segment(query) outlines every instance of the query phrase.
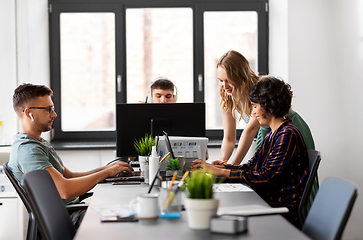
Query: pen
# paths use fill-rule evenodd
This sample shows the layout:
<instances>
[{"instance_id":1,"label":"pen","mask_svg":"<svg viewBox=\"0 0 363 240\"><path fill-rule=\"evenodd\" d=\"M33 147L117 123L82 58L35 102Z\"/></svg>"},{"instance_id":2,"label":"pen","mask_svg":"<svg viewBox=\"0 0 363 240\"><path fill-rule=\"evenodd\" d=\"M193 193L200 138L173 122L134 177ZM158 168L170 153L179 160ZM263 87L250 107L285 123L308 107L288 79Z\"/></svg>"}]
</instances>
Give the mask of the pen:
<instances>
[{"instance_id":1,"label":"pen","mask_svg":"<svg viewBox=\"0 0 363 240\"><path fill-rule=\"evenodd\" d=\"M216 164L214 165L223 165L223 164L228 162L228 160L225 160Z\"/></svg>"},{"instance_id":2,"label":"pen","mask_svg":"<svg viewBox=\"0 0 363 240\"><path fill-rule=\"evenodd\" d=\"M167 156L169 156L170 152L168 152L168 153L163 156L163 158L159 161L159 165L160 164L164 161Z\"/></svg>"},{"instance_id":3,"label":"pen","mask_svg":"<svg viewBox=\"0 0 363 240\"><path fill-rule=\"evenodd\" d=\"M177 175L177 171L175 171L172 178L170 187L169 188L169 192L172 188Z\"/></svg>"},{"instance_id":4,"label":"pen","mask_svg":"<svg viewBox=\"0 0 363 240\"><path fill-rule=\"evenodd\" d=\"M157 178L160 171L160 165L153 180L152 183L149 188L148 193L150 193L152 189ZM160 159L159 164L161 164L170 153L170 152L166 154L165 154L161 160Z\"/></svg>"},{"instance_id":5,"label":"pen","mask_svg":"<svg viewBox=\"0 0 363 240\"><path fill-rule=\"evenodd\" d=\"M160 169L161 168L159 168L156 173L154 178L153 179L152 183L149 188L148 193L150 193L153 187L155 182L158 177L158 176Z\"/></svg>"},{"instance_id":6,"label":"pen","mask_svg":"<svg viewBox=\"0 0 363 240\"><path fill-rule=\"evenodd\" d=\"M145 104L146 102L147 104L148 98L148 96L146 96Z\"/></svg>"},{"instance_id":7,"label":"pen","mask_svg":"<svg viewBox=\"0 0 363 240\"><path fill-rule=\"evenodd\" d=\"M189 173L188 171L186 172L185 173L182 178L178 184L176 189L172 191L170 191L167 197L167 198L164 203L164 208L167 209L168 209L176 195L180 189Z\"/></svg>"},{"instance_id":8,"label":"pen","mask_svg":"<svg viewBox=\"0 0 363 240\"><path fill-rule=\"evenodd\" d=\"M178 187L181 187L183 184L185 180L189 173L189 171L186 171L183 176L181 180L178 185Z\"/></svg>"}]
</instances>

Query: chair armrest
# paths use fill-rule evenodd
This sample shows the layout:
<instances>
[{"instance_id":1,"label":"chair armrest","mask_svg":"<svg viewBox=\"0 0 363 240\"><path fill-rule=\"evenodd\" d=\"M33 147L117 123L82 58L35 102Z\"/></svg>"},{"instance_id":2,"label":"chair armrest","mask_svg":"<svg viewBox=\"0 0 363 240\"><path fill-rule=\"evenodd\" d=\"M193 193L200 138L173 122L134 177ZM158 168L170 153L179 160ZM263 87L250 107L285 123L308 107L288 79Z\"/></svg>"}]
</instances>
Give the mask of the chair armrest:
<instances>
[{"instance_id":1,"label":"chair armrest","mask_svg":"<svg viewBox=\"0 0 363 240\"><path fill-rule=\"evenodd\" d=\"M76 204L66 205L66 208L69 213L72 213L79 210L84 210L82 209L86 210L88 208L88 204L80 203L78 204Z\"/></svg>"},{"instance_id":2,"label":"chair armrest","mask_svg":"<svg viewBox=\"0 0 363 240\"><path fill-rule=\"evenodd\" d=\"M79 201L81 202L87 198L93 196L93 192L88 192L80 196L79 197Z\"/></svg>"}]
</instances>

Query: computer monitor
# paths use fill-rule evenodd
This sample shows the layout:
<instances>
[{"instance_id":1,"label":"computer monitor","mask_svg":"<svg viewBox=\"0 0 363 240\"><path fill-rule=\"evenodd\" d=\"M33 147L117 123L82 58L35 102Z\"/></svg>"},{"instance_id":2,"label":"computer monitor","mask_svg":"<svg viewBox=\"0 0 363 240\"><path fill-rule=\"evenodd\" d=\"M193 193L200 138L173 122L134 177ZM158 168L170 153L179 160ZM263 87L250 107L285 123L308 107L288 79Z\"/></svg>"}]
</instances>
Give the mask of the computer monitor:
<instances>
[{"instance_id":1,"label":"computer monitor","mask_svg":"<svg viewBox=\"0 0 363 240\"><path fill-rule=\"evenodd\" d=\"M137 153L133 145L135 140L144 137L146 133L155 136L162 136L164 130L170 136L193 137L206 137L205 122L205 103L140 103L130 104L122 103L116 105L116 151L117 157L126 157L137 156Z\"/></svg>"}]
</instances>

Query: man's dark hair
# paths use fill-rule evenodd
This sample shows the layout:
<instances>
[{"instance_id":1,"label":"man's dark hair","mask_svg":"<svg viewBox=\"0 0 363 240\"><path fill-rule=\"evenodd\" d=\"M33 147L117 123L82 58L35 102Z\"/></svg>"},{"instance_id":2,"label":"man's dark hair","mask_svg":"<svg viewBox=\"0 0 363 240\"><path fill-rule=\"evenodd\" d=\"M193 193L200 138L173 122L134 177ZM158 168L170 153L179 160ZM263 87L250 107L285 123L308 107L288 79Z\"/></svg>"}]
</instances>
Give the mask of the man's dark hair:
<instances>
[{"instance_id":1,"label":"man's dark hair","mask_svg":"<svg viewBox=\"0 0 363 240\"><path fill-rule=\"evenodd\" d=\"M279 79L272 76L266 75L268 76L262 76L249 90L248 94L249 100L253 103L260 104L262 108L266 111L266 113L275 117L278 118L288 115L291 106L292 96L291 86L283 81Z\"/></svg>"},{"instance_id":2,"label":"man's dark hair","mask_svg":"<svg viewBox=\"0 0 363 240\"><path fill-rule=\"evenodd\" d=\"M20 85L14 90L13 99L13 107L16 113L18 113L22 112L25 107L26 109L26 105L29 101L33 100L38 97L49 96L47 95L51 96L53 95L53 91L49 88L43 85L36 85L27 83L25 84Z\"/></svg>"},{"instance_id":3,"label":"man's dark hair","mask_svg":"<svg viewBox=\"0 0 363 240\"><path fill-rule=\"evenodd\" d=\"M174 86L173 82L166 78L159 78L152 83L150 87L152 91L153 90L155 89L172 90L174 93Z\"/></svg>"}]
</instances>

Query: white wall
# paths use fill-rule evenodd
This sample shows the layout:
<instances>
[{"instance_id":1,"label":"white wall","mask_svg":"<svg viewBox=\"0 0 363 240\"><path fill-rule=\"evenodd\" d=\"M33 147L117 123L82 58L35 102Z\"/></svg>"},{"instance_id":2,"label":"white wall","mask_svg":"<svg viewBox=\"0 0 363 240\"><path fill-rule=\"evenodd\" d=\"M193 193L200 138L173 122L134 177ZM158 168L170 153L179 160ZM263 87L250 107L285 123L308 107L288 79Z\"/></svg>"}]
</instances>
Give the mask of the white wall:
<instances>
[{"instance_id":1,"label":"white wall","mask_svg":"<svg viewBox=\"0 0 363 240\"><path fill-rule=\"evenodd\" d=\"M13 135L17 128L16 117L12 109L12 92L16 85L17 72L16 71L16 24L16 8L15 1L1 1L0 4L0 80L1 84L0 91L0 121L3 121L4 129L4 134L9 135Z\"/></svg>"},{"instance_id":2,"label":"white wall","mask_svg":"<svg viewBox=\"0 0 363 240\"><path fill-rule=\"evenodd\" d=\"M360 169L363 165L360 160L360 149L363 149L363 142L360 138L363 130L358 126L363 119L360 104L363 100L363 94L359 94L363 84L362 76L358 72L363 66L363 5L361 0L270 0L270 73L282 77L292 85L294 96L293 108L301 114L310 126L316 143L316 147L322 154L322 160L319 172L320 181L329 176L336 176L350 179L357 184L360 192L363 188L363 178ZM39 83L49 85L48 23L47 6L47 0L9 0L0 2L0 27L1 31L0 44L0 80L3 85L0 89L1 111L10 118L4 123L9 127L9 131L16 132L17 128L11 108L11 96L14 88L18 83L27 82ZM363 234L363 230L360 225L363 220L363 201L359 196L344 234L344 239L360 239ZM78 152L61 152L62 156L67 163L72 162L75 169L84 166L97 165L102 156L112 156L112 152L99 153L96 157L94 154ZM73 163L79 160L79 164Z\"/></svg>"},{"instance_id":3,"label":"white wall","mask_svg":"<svg viewBox=\"0 0 363 240\"><path fill-rule=\"evenodd\" d=\"M4 1L0 1L0 79L1 86L0 91L0 121L4 120L4 134L12 137L18 130L18 124L16 115L13 110L12 105L12 97L14 89L20 84L30 82L36 84L50 85L49 76L48 12L47 4L47 0L8 0ZM49 133L45 133L43 137L49 140Z\"/></svg>"},{"instance_id":4,"label":"white wall","mask_svg":"<svg viewBox=\"0 0 363 240\"><path fill-rule=\"evenodd\" d=\"M363 191L363 179L360 168L363 167L360 156L363 145L361 138L363 131L359 126L363 119L362 107L363 97L359 90L363 88L363 78L360 71L363 66L363 2L359 0L346 1L342 0L289 0L287 4L287 50L288 54L287 61L287 80L292 86L294 97L293 108L301 114L309 124L315 139L316 147L322 153L322 160L319 170L320 181L329 176L335 176L350 179L358 185L358 193ZM362 239L363 231L361 226L363 207L363 200L358 197L343 237L345 239ZM274 5L280 5L279 12L285 8L281 0L272 0L270 6L270 25L282 20L286 17L272 15ZM277 73L274 68L280 68L271 62L274 58L279 59L276 50L270 60L273 74ZM271 32L271 44L282 36L277 32ZM285 54L284 48L281 54ZM284 34L281 41L284 41Z\"/></svg>"}]
</instances>

